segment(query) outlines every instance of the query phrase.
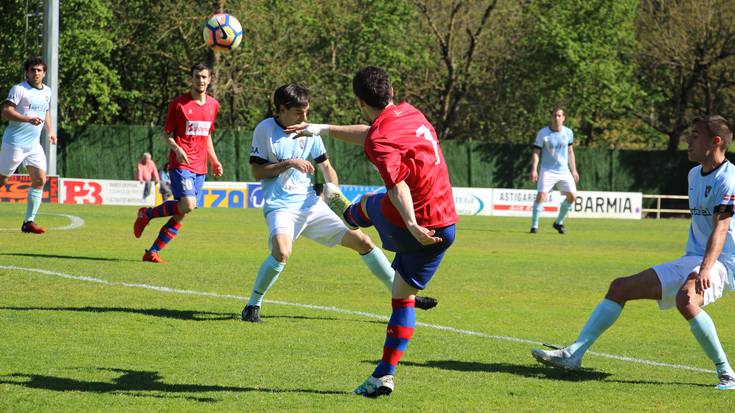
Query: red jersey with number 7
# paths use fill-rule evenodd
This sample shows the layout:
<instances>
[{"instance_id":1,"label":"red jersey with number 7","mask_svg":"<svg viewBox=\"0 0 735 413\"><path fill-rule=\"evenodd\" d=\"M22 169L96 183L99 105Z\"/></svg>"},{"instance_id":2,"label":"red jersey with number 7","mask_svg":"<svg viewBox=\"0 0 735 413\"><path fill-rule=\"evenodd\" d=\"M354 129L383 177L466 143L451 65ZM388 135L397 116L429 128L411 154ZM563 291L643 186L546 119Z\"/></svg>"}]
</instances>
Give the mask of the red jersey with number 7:
<instances>
[{"instance_id":1,"label":"red jersey with number 7","mask_svg":"<svg viewBox=\"0 0 735 413\"><path fill-rule=\"evenodd\" d=\"M192 96L190 92L177 97L170 103L166 119L164 123L164 132L173 134L174 139L187 155L188 163L179 163L173 150L169 152L169 170L182 169L189 170L197 174L207 174L208 146L209 135L214 132L214 125L219 108L219 102L207 94L205 104L199 104Z\"/></svg>"},{"instance_id":2,"label":"red jersey with number 7","mask_svg":"<svg viewBox=\"0 0 735 413\"><path fill-rule=\"evenodd\" d=\"M364 146L365 153L370 161L378 169L387 189L393 188L397 183L404 181L410 189L417 223L426 228L440 228L453 224L458 221L447 167L434 128L420 111L408 103L404 102L397 105L389 106L376 118L368 132ZM405 227L405 223L387 195L382 201L381 209L386 218L396 226Z\"/></svg>"}]
</instances>

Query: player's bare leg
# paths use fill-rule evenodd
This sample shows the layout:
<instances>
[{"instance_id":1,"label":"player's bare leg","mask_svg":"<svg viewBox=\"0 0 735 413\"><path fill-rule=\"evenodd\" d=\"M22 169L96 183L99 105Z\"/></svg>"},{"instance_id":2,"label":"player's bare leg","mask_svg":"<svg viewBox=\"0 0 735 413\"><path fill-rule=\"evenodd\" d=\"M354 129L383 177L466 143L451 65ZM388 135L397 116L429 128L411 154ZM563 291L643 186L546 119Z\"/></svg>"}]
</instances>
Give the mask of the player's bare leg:
<instances>
[{"instance_id":1,"label":"player's bare leg","mask_svg":"<svg viewBox=\"0 0 735 413\"><path fill-rule=\"evenodd\" d=\"M661 284L654 270L650 268L632 276L617 278L611 283L605 298L595 309L582 329L576 341L563 349L552 350L532 349L532 356L538 361L544 364L568 370L575 370L580 368L582 359L585 353L596 340L601 335L617 320L626 302L631 300L644 299L659 300L661 296Z\"/></svg>"},{"instance_id":2,"label":"player's bare leg","mask_svg":"<svg viewBox=\"0 0 735 413\"><path fill-rule=\"evenodd\" d=\"M691 273L685 283L678 292L676 299L677 309L688 322L692 333L705 353L715 365L719 381L716 388L722 390L735 390L735 373L729 363L716 331L714 323L710 316L701 308L704 304L704 291L698 290L696 283L697 273Z\"/></svg>"},{"instance_id":3,"label":"player's bare leg","mask_svg":"<svg viewBox=\"0 0 735 413\"><path fill-rule=\"evenodd\" d=\"M353 391L357 394L367 397L377 397L383 395L388 395L394 390L394 373L400 359L413 335L415 324L415 317L414 302L418 289L408 284L398 273L393 285L392 298L393 311L387 327L386 339L382 358L372 375Z\"/></svg>"},{"instance_id":4,"label":"player's bare leg","mask_svg":"<svg viewBox=\"0 0 735 413\"><path fill-rule=\"evenodd\" d=\"M170 219L162 226L157 237L150 248L146 250L142 260L144 261L158 263L166 263L160 258L159 254L178 233L181 228L183 221L188 214L196 208L196 197L183 197L172 207L165 203L153 209L146 209L145 215L147 216L149 210L159 210L155 213L166 213L173 212ZM136 224L139 222L136 219Z\"/></svg>"},{"instance_id":5,"label":"player's bare leg","mask_svg":"<svg viewBox=\"0 0 735 413\"><path fill-rule=\"evenodd\" d=\"M274 285L285 266L292 252L293 241L290 235L282 234L275 234L272 239L272 252L264 261L258 271L251 295L249 301L242 311L242 320L255 323L261 322L260 313L263 298L269 289Z\"/></svg>"},{"instance_id":6,"label":"player's bare leg","mask_svg":"<svg viewBox=\"0 0 735 413\"><path fill-rule=\"evenodd\" d=\"M554 229L555 229L561 234L565 234L566 230L563 222L567 215L570 208L574 203L576 199L576 194L573 192L566 192L565 195L565 202L562 202L558 215L553 225Z\"/></svg>"},{"instance_id":7,"label":"player's bare leg","mask_svg":"<svg viewBox=\"0 0 735 413\"><path fill-rule=\"evenodd\" d=\"M532 222L531 226L530 233L538 233L539 222L540 216L543 208L543 204L546 200L547 194L543 192L538 192L534 203L532 207Z\"/></svg>"},{"instance_id":8,"label":"player's bare leg","mask_svg":"<svg viewBox=\"0 0 735 413\"><path fill-rule=\"evenodd\" d=\"M27 169L31 179L31 186L28 191L26 215L20 231L27 233L42 234L46 231L34 222L42 201L43 187L46 181L46 174L44 170L32 166L28 166Z\"/></svg>"},{"instance_id":9,"label":"player's bare leg","mask_svg":"<svg viewBox=\"0 0 735 413\"><path fill-rule=\"evenodd\" d=\"M354 250L359 253L362 259L375 277L379 279L386 287L390 292L394 287L395 271L381 249L374 245L369 237L359 230L350 230L345 233L340 243L343 246ZM428 310L438 306L438 300L432 297L416 297L415 302L415 307L424 310Z\"/></svg>"}]
</instances>

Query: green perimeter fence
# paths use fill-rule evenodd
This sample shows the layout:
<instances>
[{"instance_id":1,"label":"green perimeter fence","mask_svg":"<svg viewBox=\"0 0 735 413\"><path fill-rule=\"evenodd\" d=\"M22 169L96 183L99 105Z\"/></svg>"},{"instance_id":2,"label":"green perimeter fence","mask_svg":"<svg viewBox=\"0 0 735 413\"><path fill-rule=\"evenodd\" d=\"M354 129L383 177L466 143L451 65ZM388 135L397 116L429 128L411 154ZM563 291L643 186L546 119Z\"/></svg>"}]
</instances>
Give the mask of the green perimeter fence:
<instances>
[{"instance_id":1,"label":"green perimeter fence","mask_svg":"<svg viewBox=\"0 0 735 413\"><path fill-rule=\"evenodd\" d=\"M146 150L151 153L159 168L165 163L168 151L163 140L160 127L136 126L90 126L84 131L70 137L66 135L59 146L57 172L63 177L110 179L133 179L136 162ZM577 167L580 175L579 190L627 191L657 194L687 194L687 172L694 165L687 160L686 152L607 150L575 147ZM457 142L449 140L441 142L453 185L459 187L536 188L529 180L531 145L508 145L473 142ZM251 138L251 130L218 130L213 137L216 151L224 167L224 176L217 178L209 176L208 180L237 181L254 181L248 163ZM343 184L381 185L380 177L365 157L360 147L325 138L329 157Z\"/></svg>"},{"instance_id":2,"label":"green perimeter fence","mask_svg":"<svg viewBox=\"0 0 735 413\"><path fill-rule=\"evenodd\" d=\"M134 179L135 164L144 152L150 152L159 168L166 164L168 149L163 141L161 128L153 126L93 125L74 135L62 134L57 154L57 171L60 176L72 178ZM578 189L588 191L642 192L648 194L685 195L687 191L687 174L694 164L688 160L686 152L611 150L575 147L575 152L580 177ZM476 142L457 142L449 140L441 142L453 186L460 187L536 189L529 179L531 160L531 145L507 145ZM214 145L224 169L224 176L216 178L211 176L207 180L232 181L254 181L249 166L251 130L217 130L214 135ZM329 157L342 183L358 185L382 185L380 177L374 167L369 163L360 147L331 139L324 139Z\"/></svg>"}]
</instances>

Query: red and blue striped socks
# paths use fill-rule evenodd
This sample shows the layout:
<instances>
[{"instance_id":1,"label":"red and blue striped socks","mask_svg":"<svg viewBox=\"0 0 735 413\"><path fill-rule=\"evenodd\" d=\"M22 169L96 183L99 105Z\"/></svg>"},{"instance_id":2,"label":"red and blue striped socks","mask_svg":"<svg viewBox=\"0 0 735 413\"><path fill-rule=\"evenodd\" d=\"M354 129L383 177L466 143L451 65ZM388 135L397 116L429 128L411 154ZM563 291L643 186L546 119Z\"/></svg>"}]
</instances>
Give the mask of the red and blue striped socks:
<instances>
[{"instance_id":1,"label":"red and blue striped socks","mask_svg":"<svg viewBox=\"0 0 735 413\"><path fill-rule=\"evenodd\" d=\"M407 347L409 342L412 338L415 326L415 299L410 299L392 299L392 303L393 311L387 327L387 331L382 360L378 364L372 375L377 378L387 375L394 375L396 367Z\"/></svg>"},{"instance_id":2,"label":"red and blue striped socks","mask_svg":"<svg viewBox=\"0 0 735 413\"><path fill-rule=\"evenodd\" d=\"M146 208L146 214L149 219L168 216L180 215L178 204L178 201L173 200L169 200L164 202L156 207L150 208Z\"/></svg>"},{"instance_id":3,"label":"red and blue striped socks","mask_svg":"<svg viewBox=\"0 0 735 413\"><path fill-rule=\"evenodd\" d=\"M158 252L162 250L177 234L182 225L181 223L177 221L173 218L170 218L168 222L162 226L158 236L149 250L152 252Z\"/></svg>"},{"instance_id":4,"label":"red and blue striped socks","mask_svg":"<svg viewBox=\"0 0 735 413\"><path fill-rule=\"evenodd\" d=\"M354 226L363 227L369 227L373 225L372 221L369 219L362 209L360 204L361 200L359 200L346 209L343 215L346 221Z\"/></svg>"}]
</instances>

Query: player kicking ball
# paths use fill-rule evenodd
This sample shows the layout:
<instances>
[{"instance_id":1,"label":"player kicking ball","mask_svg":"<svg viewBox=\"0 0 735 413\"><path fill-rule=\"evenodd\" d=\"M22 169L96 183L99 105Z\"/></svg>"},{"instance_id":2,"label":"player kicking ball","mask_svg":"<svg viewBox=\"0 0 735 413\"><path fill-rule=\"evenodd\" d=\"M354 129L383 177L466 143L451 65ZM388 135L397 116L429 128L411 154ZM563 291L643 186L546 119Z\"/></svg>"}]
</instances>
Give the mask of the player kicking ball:
<instances>
[{"instance_id":1,"label":"player kicking ball","mask_svg":"<svg viewBox=\"0 0 735 413\"><path fill-rule=\"evenodd\" d=\"M396 368L414 333L415 319L416 293L425 288L435 273L447 250L454 241L457 218L447 167L433 127L419 110L406 102L393 104L393 90L386 71L376 67L366 67L353 77L353 88L362 117L372 125L300 125L292 129L303 134L328 135L347 142L364 146L367 157L376 167L384 182L388 193L363 195L358 203L352 204L332 185L325 185L325 194L331 207L351 226L368 227L374 225L380 235L384 248L396 252L392 267L397 272L392 292L392 313L388 323L382 358L373 372L353 393L371 398L390 394L394 388L394 375Z\"/></svg>"},{"instance_id":2,"label":"player kicking ball","mask_svg":"<svg viewBox=\"0 0 735 413\"><path fill-rule=\"evenodd\" d=\"M394 272L381 249L373 245L369 237L360 230L350 230L330 209L315 192L312 185L312 179L315 169L310 160L316 162L328 185L338 185L337 175L330 163L321 136L298 137L283 130L289 127L306 121L309 109L310 96L308 90L300 85L288 84L280 87L275 91L273 100L277 113L259 123L254 131L250 155L251 169L254 177L261 181L264 204L264 213L269 229L269 248L271 252L259 268L250 298L242 313L242 320L250 322L261 322L260 311L264 295L276 282L292 253L293 242L302 235L323 245L332 247L338 244L356 251L373 274L391 291L394 283ZM416 306L426 310L436 306L438 301L429 297L418 297Z\"/></svg>"},{"instance_id":3,"label":"player kicking ball","mask_svg":"<svg viewBox=\"0 0 735 413\"><path fill-rule=\"evenodd\" d=\"M719 381L716 388L722 390L735 390L735 374L720 343L712 318L701 308L720 299L726 286L730 290L735 289L735 224L732 220L735 202L735 166L725 158L726 151L732 140L732 130L727 121L718 115L695 119L688 140L688 158L700 164L690 170L688 177L688 199L692 216L685 255L677 260L652 267L632 276L615 279L611 284L606 296L593 312L574 343L562 349L554 350L532 349L532 356L541 363L568 370L576 370L580 367L584 354L600 335L616 321L627 301L641 299L657 300L661 310L676 307L689 324L691 331L704 352L714 362Z\"/></svg>"}]
</instances>

